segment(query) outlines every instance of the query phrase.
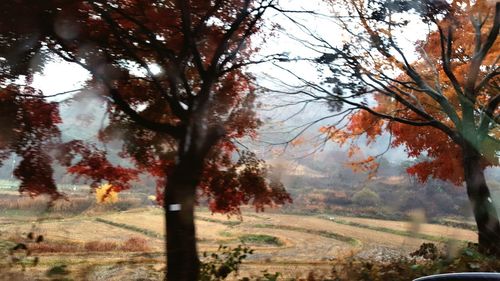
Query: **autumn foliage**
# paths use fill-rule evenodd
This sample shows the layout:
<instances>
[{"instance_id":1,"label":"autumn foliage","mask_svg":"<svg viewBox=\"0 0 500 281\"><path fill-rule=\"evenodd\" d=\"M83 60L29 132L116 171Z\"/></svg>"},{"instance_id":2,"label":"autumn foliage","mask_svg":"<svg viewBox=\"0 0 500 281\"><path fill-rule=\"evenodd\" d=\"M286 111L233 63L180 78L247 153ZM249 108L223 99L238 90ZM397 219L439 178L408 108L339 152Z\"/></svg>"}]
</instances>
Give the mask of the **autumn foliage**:
<instances>
[{"instance_id":1,"label":"autumn foliage","mask_svg":"<svg viewBox=\"0 0 500 281\"><path fill-rule=\"evenodd\" d=\"M112 185L108 184L104 184L100 186L95 190L95 195L97 203L114 203L118 201L118 193L114 190Z\"/></svg>"},{"instance_id":2,"label":"autumn foliage","mask_svg":"<svg viewBox=\"0 0 500 281\"><path fill-rule=\"evenodd\" d=\"M368 144L374 141L386 131L391 135L391 147L403 146L409 157L421 158L419 162L408 168L408 172L422 181L432 178L446 180L458 185L464 182L463 154L461 145L448 134L430 124L424 127L425 123L433 119L454 130L461 131L459 120L464 118L462 110L464 102L463 93L457 90L457 85L466 85L469 77L472 62L471 57L475 50L474 40L486 41L495 21L492 2L482 1L471 3L467 1L452 1L450 5L438 7L431 0L427 4L436 14L445 13L444 18L439 20L428 14L423 14L422 18L428 23L435 22L440 30L431 31L423 41L418 42L415 51L418 57L412 65L405 65L405 56L387 54L385 48L392 48L396 53L402 50L390 40L396 40L398 34L389 28L397 28L396 20L393 27L384 24L376 25L363 18L371 14L363 5L368 4L363 1L350 1L361 17L361 24L373 41L374 50L371 54L367 52L362 54L370 57L372 61L365 60L366 65L360 65L361 79L368 85L376 86L381 92L373 94L373 101L368 110L361 109L349 117L346 128L326 127L321 130L328 133L329 138L341 144L351 143L350 156L355 155L358 148L353 141L362 135L366 137ZM489 104L495 104L498 97L498 81L494 78L498 68L496 64L500 53L499 44L493 44L482 61L484 67L478 72L477 92L472 105L475 111L484 115L475 118L488 119L500 113L499 107L494 108L490 117L485 112ZM484 157L481 163L482 168L498 165L498 142L500 130L496 121L486 130L490 130L478 146ZM454 58L448 67L443 60L443 41L452 36L453 39L447 57ZM371 157L365 160L353 162L351 166L366 172L366 163L375 160ZM432 93L426 95L426 91L442 94L448 108L443 109L443 102ZM470 21L483 21L481 28L476 31L474 24ZM393 78L386 74L389 70L401 74L397 77ZM420 85L417 79L411 76L411 71L418 74L422 80ZM375 40L389 40L387 47L380 42L378 47ZM383 4L370 7L381 13ZM400 3L401 7L394 8L397 12L406 8ZM460 30L449 34L444 34L449 30ZM425 113L416 113L415 108ZM416 10L425 9L417 5ZM481 35L475 39L477 31ZM376 164L370 167L376 170ZM398 122L407 120L412 122Z\"/></svg>"},{"instance_id":3,"label":"autumn foliage","mask_svg":"<svg viewBox=\"0 0 500 281\"><path fill-rule=\"evenodd\" d=\"M183 25L180 3L165 5L152 5L146 1L131 1L118 5L107 3L83 1L47 1L36 3L2 3L3 21L0 30L3 44L1 112L0 120L3 131L0 137L1 159L6 159L13 152L23 159L14 173L22 182L21 191L31 194L50 193L56 198L60 196L53 178L53 165L61 165L78 178L87 179L95 189L103 182L109 182L116 191L130 188L130 182L139 180L137 175L146 173L156 178L160 204L168 176L174 166L179 134L187 121L189 110L183 108L183 104L191 109L198 91L204 91L204 71L218 71L208 91L214 93L207 108L207 127L223 124L225 134L211 151L207 160L202 189L213 211L237 212L239 204L251 203L254 197L256 208L261 209L266 204L282 203L290 200L282 186L270 186L268 179L260 178L267 173L265 165L246 171L247 178L251 172L259 184L241 183L239 179L245 180L243 175L233 172L248 156L236 163L231 159L238 149L232 139L256 135L255 129L261 124L253 110L255 96L251 77L239 66L253 53L249 35L258 31L257 19L250 16L239 23L233 35L227 38L227 30L215 23L208 23L205 14L224 23L234 21L243 7L238 1L212 4L206 1L190 1L191 23L200 43L196 51L199 57L191 57L186 35L181 32ZM59 126L62 122L57 103L47 101L42 92L29 86L22 86L11 80L20 74L27 75L25 84L29 85L34 73L43 67L48 54L56 55L66 60L79 64L94 75L85 88L114 102L108 103L107 113L111 122L99 132L99 140L106 143L120 138L124 143L120 155L134 162L135 168L126 168L111 162L106 152L94 144L79 140L62 142ZM227 69L213 69L216 56L219 62L232 63ZM154 64L161 68L161 74L153 74L150 67ZM21 14L27 21L16 20L7 14ZM220 46L220 40L227 41L223 50ZM251 14L254 4L246 3ZM87 91L76 95L88 95ZM180 60L194 60L188 63Z\"/></svg>"},{"instance_id":4,"label":"autumn foliage","mask_svg":"<svg viewBox=\"0 0 500 281\"><path fill-rule=\"evenodd\" d=\"M437 0L409 1L345 0L348 15L355 15L355 19L339 17L339 22L351 38L340 47L326 44L319 39L323 54L316 59L317 64L330 71L330 76L318 85L307 81L307 85L319 93L317 99L323 99L334 110L338 110L340 104L348 107L345 112L352 113L341 129L334 127L323 128L334 141L355 144L354 140L364 135L369 144L385 132L389 133L391 147L403 146L409 156L415 157L420 161L407 170L423 182L431 177L449 181L458 185L464 182L478 229L479 244L482 251L500 255L500 222L484 173L486 167L499 165L500 142L498 133L499 127L500 99L498 80L498 66L499 46L496 42L500 28L500 4L493 1L441 1ZM405 32L411 31L412 24L428 31L424 40L415 43L415 49L412 54L403 44ZM363 168L373 159L369 158L354 166ZM411 20L401 16L411 13L415 18ZM335 6L337 1L326 1Z\"/></svg>"},{"instance_id":5,"label":"autumn foliage","mask_svg":"<svg viewBox=\"0 0 500 281\"><path fill-rule=\"evenodd\" d=\"M181 281L197 279L199 262L197 257L194 221L194 204L200 194L206 196L213 211L239 213L239 204L253 204L259 211L266 205L276 205L292 201L282 186L266 177L266 167L257 165L255 157L234 144L234 139L255 136L255 130L260 124L253 107L255 98L254 77L245 71L247 65L259 63L251 60L255 50L251 38L259 31L264 12L275 5L274 0L260 1L247 0L215 1L189 0L155 1L136 0L128 1L21 1L3 1L0 5L0 84L5 88L12 88L12 99L22 99L15 109L8 105L0 108L20 119L20 135L26 134L26 138L9 138L1 143L0 150L5 158L13 152L23 159L16 175L22 182L22 190L34 194L49 192L58 197L51 164L57 162L77 177L86 178L94 188L107 181L117 191L129 188L131 181L138 180L141 174L156 178L159 201L166 207L168 279ZM92 93L105 104L107 119L99 133L98 140L104 143L119 139L122 144L120 156L129 160L134 167L116 165L106 150L95 144L81 140L63 141L57 126L60 121L56 104L47 102L38 90L35 100L29 90L33 75L53 57L78 65L89 72L91 77L73 98ZM37 101L37 107L50 117L41 124L37 111L21 107L32 106L27 101ZM170 210L167 206L182 206ZM240 172L236 168L246 166Z\"/></svg>"}]
</instances>

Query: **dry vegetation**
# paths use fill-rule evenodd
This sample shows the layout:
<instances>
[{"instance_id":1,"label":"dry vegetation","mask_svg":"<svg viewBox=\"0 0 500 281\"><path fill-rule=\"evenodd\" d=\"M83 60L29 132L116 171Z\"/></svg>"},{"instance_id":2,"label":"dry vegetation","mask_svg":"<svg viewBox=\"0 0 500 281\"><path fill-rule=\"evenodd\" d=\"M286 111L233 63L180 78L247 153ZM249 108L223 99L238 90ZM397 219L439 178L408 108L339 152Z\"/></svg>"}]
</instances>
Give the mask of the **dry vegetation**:
<instances>
[{"instance_id":1,"label":"dry vegetation","mask_svg":"<svg viewBox=\"0 0 500 281\"><path fill-rule=\"evenodd\" d=\"M435 224L421 223L409 221L394 221L374 219L363 218L345 217L339 216L338 219L372 226L381 227L397 230L403 231L414 232L415 230L420 233L437 237L447 238L461 240L473 241L477 241L477 233L471 230Z\"/></svg>"},{"instance_id":2,"label":"dry vegetation","mask_svg":"<svg viewBox=\"0 0 500 281\"><path fill-rule=\"evenodd\" d=\"M48 240L48 241L30 245L29 248L32 253L67 253L90 252L109 252L114 251L137 252L146 252L151 250L146 239L139 237L132 237L122 242L100 241L89 241L81 243L65 241Z\"/></svg>"},{"instance_id":3,"label":"dry vegetation","mask_svg":"<svg viewBox=\"0 0 500 281\"><path fill-rule=\"evenodd\" d=\"M24 274L31 272L30 278L43 275L51 268L63 263L71 271L70 276L76 280L102 280L106 278L113 280L136 280L117 272L131 272L131 268L154 280L161 277L163 265L163 240L164 226L162 210L154 207L132 208L121 212L114 204L97 205L89 198L82 195L73 200L58 202L47 210L46 199L6 198L0 199L0 209L4 210L0 219L0 241L22 242L27 233L34 232L47 237L42 243L28 243L32 254L40 256L39 267L27 270ZM299 279L309 276L310 280L321 280L321 276L331 276L333 265L352 266L362 264L361 260L369 259L376 264L407 255L429 240L404 235L413 225L405 222L348 217L323 217L246 211L242 217L217 215L202 210L197 213L197 232L200 252L212 252L217 250L219 244L235 247L244 241L256 251L246 259L240 270L240 276L259 275L261 271L282 272L282 277ZM426 235L474 242L475 236L473 231L446 226L422 223L417 230ZM126 200L130 206L135 206L140 199L132 198ZM369 227L384 228L376 231ZM377 264L381 269L386 265ZM109 272L116 272L112 277Z\"/></svg>"}]
</instances>

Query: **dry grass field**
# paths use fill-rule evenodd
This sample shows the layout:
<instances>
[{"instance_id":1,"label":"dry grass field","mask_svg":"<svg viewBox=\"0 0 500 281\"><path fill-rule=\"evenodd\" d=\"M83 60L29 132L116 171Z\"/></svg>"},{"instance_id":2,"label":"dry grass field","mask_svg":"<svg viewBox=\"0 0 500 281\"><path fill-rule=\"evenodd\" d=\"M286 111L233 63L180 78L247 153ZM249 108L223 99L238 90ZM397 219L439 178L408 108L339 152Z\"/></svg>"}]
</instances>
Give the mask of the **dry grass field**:
<instances>
[{"instance_id":1,"label":"dry grass field","mask_svg":"<svg viewBox=\"0 0 500 281\"><path fill-rule=\"evenodd\" d=\"M196 216L197 233L200 252L217 250L220 244L235 246L244 243L254 249L255 253L246 260L241 271L243 275L251 275L266 270L270 272L281 272L288 277L306 276L311 270L322 272L330 270L331 261L346 256L356 256L380 259L409 254L425 242L450 239L468 241L476 241L475 233L469 230L430 224L421 224L418 229L422 235L411 236L411 224L406 222L347 217L330 217L295 215L275 213L257 213L246 210L241 217L212 214L205 210L199 210ZM164 224L162 210L155 207L145 207L123 211L89 212L68 216L48 216L31 212L30 214L6 212L0 214L0 241L22 242L25 236L31 232L44 236L45 240L38 245L34 245L34 254L40 258L40 264L36 267L10 272L17 275L14 280L51 280L46 271L51 268L63 265L72 280L136 280L142 278L146 280L156 280L161 278L163 262L163 242Z\"/></svg>"},{"instance_id":2,"label":"dry grass field","mask_svg":"<svg viewBox=\"0 0 500 281\"><path fill-rule=\"evenodd\" d=\"M475 243L477 240L477 233L471 230L457 228L441 225L431 224L425 223L417 224L413 222L401 221L394 221L374 219L360 218L349 217L345 217L339 216L338 219L376 227L382 227L397 230L411 232L417 230L418 233L439 237L451 239L474 241Z\"/></svg>"}]
</instances>

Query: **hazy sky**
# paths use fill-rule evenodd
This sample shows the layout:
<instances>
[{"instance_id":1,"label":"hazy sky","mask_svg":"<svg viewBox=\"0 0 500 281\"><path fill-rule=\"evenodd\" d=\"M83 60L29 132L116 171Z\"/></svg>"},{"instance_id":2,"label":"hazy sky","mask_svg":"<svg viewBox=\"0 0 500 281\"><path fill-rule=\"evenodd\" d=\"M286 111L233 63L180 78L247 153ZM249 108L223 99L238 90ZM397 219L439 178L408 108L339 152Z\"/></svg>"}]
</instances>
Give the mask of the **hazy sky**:
<instances>
[{"instance_id":1,"label":"hazy sky","mask_svg":"<svg viewBox=\"0 0 500 281\"><path fill-rule=\"evenodd\" d=\"M259 55L266 55L280 53L285 53L291 58L318 58L321 54L298 42L296 38L305 39L311 39L300 25L307 26L308 30L318 35L334 46L340 46L349 37L348 33L338 26L332 18L322 16L300 13L289 13L290 19L276 11L270 11L267 15L268 24L278 23L281 29L277 29L272 37L267 38ZM280 105L297 102L297 98L283 95L276 95L265 93L261 100L263 105L260 112L267 124L261 130L261 141L277 143L290 139L302 130L301 126L332 114L324 103L310 103L304 109L304 104L277 108ZM256 74L259 85L275 89L281 88L275 81L284 81L289 84L298 83L296 78L271 63L254 66L250 69ZM322 139L318 139L320 127L334 123L341 117L335 117L317 123L306 131L303 138L310 146L303 145L296 147L288 147L285 156L293 158L299 158L311 152L318 143L323 143ZM427 28L414 19L415 23L409 25L405 33L401 33L399 43L406 51L406 55L411 59L415 59L414 50L414 42L425 38ZM287 9L298 11L303 10L312 11L323 15L331 13L332 7L319 0L303 1L288 0L279 2ZM293 71L294 74L310 81L321 82L320 73L314 65L306 62L295 62L291 63L282 63L278 65ZM364 146L362 140L357 144L362 145L365 155L375 155L386 150L389 140L389 135L385 134L369 147ZM409 160L402 147L389 150L385 156L391 161L397 162ZM340 15L347 15L340 5L334 11ZM329 144L325 149L338 149L337 144ZM288 134L275 132L286 132L293 130ZM298 25L291 21L297 21ZM264 143L260 147L265 148Z\"/></svg>"}]
</instances>

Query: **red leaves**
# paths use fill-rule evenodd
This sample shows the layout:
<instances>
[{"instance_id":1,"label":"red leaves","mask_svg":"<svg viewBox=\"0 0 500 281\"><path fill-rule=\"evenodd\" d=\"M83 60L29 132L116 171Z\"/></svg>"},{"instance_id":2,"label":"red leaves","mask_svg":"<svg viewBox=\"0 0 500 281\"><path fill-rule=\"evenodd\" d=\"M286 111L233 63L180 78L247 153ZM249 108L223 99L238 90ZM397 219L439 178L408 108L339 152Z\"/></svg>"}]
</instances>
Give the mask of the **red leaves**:
<instances>
[{"instance_id":1,"label":"red leaves","mask_svg":"<svg viewBox=\"0 0 500 281\"><path fill-rule=\"evenodd\" d=\"M203 173L201 182L199 185L200 191L199 196L207 199L209 204L209 209L215 212L234 214L239 214L241 205L251 204L259 211L263 211L265 206L272 206L281 205L292 201L289 195L285 190L283 185L269 173L268 168L262 160L258 160L253 153L243 152L238 162L234 163L226 158L232 153L224 150L216 150L207 161ZM163 177L158 177L157 188L157 200L159 204L163 204L164 187L166 184ZM162 166L159 162L156 168L165 167L167 172L174 168L173 162Z\"/></svg>"},{"instance_id":2,"label":"red leaves","mask_svg":"<svg viewBox=\"0 0 500 281\"><path fill-rule=\"evenodd\" d=\"M61 121L56 105L37 97L21 100L18 92L5 96L5 106L0 105L0 111L9 117L0 120L10 132L0 137L0 153L10 149L25 158L17 175L35 190L42 192L55 189L51 166L55 159L72 174L90 180L93 188L104 180L119 189L128 188L131 181L137 180L140 173L152 176L156 182L158 193L162 192L174 164L179 143L189 144L196 142L213 144L204 140L204 134L195 135L197 139L182 140L193 119L207 129L221 123L226 133L205 159L206 168L202 186L203 191L212 201L213 210L233 212L241 204L252 203L260 210L265 205L281 204L290 200L283 187L267 178L266 168L247 157L236 164L231 161L236 148L231 139L254 135L260 123L254 111L255 90L252 84L253 77L238 67L250 57L254 50L250 45L250 35L258 31L258 18L266 5L252 1L189 1L189 21L183 20L178 1L165 1L160 4L142 0L116 1L63 1L57 0L42 2L19 0L14 4L1 2L0 9L0 39L9 51L17 52L17 41L28 43L23 46L32 57L43 46L69 61L84 65L94 78L87 85L93 92L105 96L104 101L111 101L108 111L109 120L103 120L103 127L98 136L99 141L111 143L116 139L121 140L121 153L117 148L109 155L96 145L77 140L62 143L58 125ZM6 69L15 77L20 74L33 75L29 57L25 51L7 58L12 69ZM128 159L136 168L114 165L109 158L115 154ZM158 73L150 73L145 69L152 65L162 70ZM19 13L29 15L26 19L17 16L16 6L22 6ZM138 124L157 124L151 130L143 128ZM160 130L161 125L175 126L175 130ZM43 184L34 184L35 177L41 177ZM29 170L38 169L43 175ZM253 4L263 6L254 10ZM32 90L31 95L42 95Z\"/></svg>"},{"instance_id":3,"label":"red leaves","mask_svg":"<svg viewBox=\"0 0 500 281\"><path fill-rule=\"evenodd\" d=\"M10 145L14 146L20 142L25 143L29 141L29 138L36 138L48 141L59 136L59 130L57 126L61 121L57 104L45 101L42 97L41 93L36 91L33 88L27 87L20 89L10 86L5 89L0 90L0 125L4 131L2 134L3 140L0 144L0 150L3 142L4 147Z\"/></svg>"},{"instance_id":4,"label":"red leaves","mask_svg":"<svg viewBox=\"0 0 500 281\"><path fill-rule=\"evenodd\" d=\"M21 155L23 159L14 171L14 174L21 182L19 190L22 193L26 193L32 196L43 194L47 194L51 195L53 199L58 199L61 195L58 191L53 177L52 160L40 147L32 147L22 153Z\"/></svg>"},{"instance_id":5,"label":"red leaves","mask_svg":"<svg viewBox=\"0 0 500 281\"><path fill-rule=\"evenodd\" d=\"M0 126L2 129L0 140L0 151L3 159L12 153L16 154L22 158L19 164L14 170L14 174L21 182L19 191L27 193L32 196L44 193L56 198L60 196L57 190L55 182L53 178L52 158L49 154L53 145L59 141L60 137L60 132L57 125L61 122L57 104L48 102L43 99L41 93L29 87L18 89L10 86L0 91Z\"/></svg>"},{"instance_id":6,"label":"red leaves","mask_svg":"<svg viewBox=\"0 0 500 281\"><path fill-rule=\"evenodd\" d=\"M66 166L68 166L67 171L72 174L76 174L77 178L84 177L89 179L93 182L89 185L94 188L98 187L101 182L105 181L112 185L115 192L130 188L130 182L138 179L139 170L113 165L106 157L106 153L93 146L86 145L80 141L73 141L61 146L60 161ZM77 163L72 164L72 160L77 157L81 158Z\"/></svg>"},{"instance_id":7,"label":"red leaves","mask_svg":"<svg viewBox=\"0 0 500 281\"><path fill-rule=\"evenodd\" d=\"M407 169L409 173L416 176L421 181L425 181L430 177L446 180L458 185L462 183L464 179L464 173L463 169L461 148L442 132L434 128L428 127L418 127L394 123L391 127L391 131L394 139L392 144L395 146L404 145L409 156L418 157L424 153L430 158Z\"/></svg>"},{"instance_id":8,"label":"red leaves","mask_svg":"<svg viewBox=\"0 0 500 281\"><path fill-rule=\"evenodd\" d=\"M267 167L263 161L256 158L254 154L246 152L242 154L238 162L224 170L214 165L206 167L201 186L204 195L208 197L210 203L209 206L213 212L230 213L237 214L240 212L239 206L246 204L251 204L259 211L263 211L265 206L270 206L281 205L292 201L289 195L285 190L282 184L270 175Z\"/></svg>"}]
</instances>

